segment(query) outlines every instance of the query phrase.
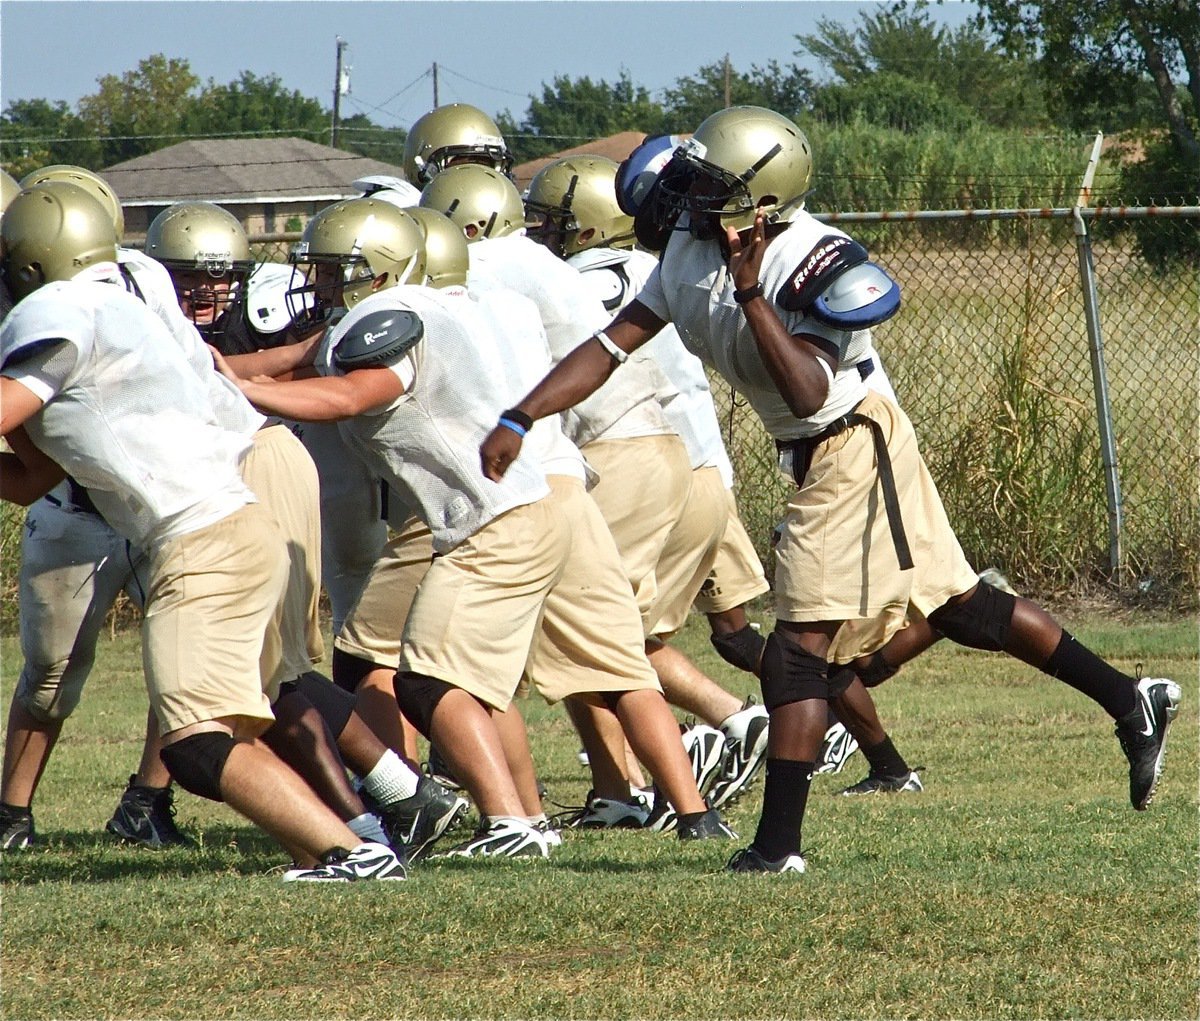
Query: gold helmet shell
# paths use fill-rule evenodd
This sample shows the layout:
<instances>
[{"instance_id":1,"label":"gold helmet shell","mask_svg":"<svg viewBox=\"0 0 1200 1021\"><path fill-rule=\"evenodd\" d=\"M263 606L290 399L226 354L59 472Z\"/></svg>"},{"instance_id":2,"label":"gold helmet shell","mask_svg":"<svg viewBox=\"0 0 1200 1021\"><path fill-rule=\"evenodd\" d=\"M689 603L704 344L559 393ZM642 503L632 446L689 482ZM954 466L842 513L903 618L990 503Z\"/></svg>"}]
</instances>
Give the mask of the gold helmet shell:
<instances>
[{"instance_id":1,"label":"gold helmet shell","mask_svg":"<svg viewBox=\"0 0 1200 1021\"><path fill-rule=\"evenodd\" d=\"M49 181L21 191L8 205L0 222L0 268L14 299L18 301L47 283L72 279L83 269L101 262L116 262L118 239L109 213L93 195L78 186L62 181Z\"/></svg>"},{"instance_id":2,"label":"gold helmet shell","mask_svg":"<svg viewBox=\"0 0 1200 1021\"><path fill-rule=\"evenodd\" d=\"M423 231L427 282L430 287L439 288L466 286L469 266L469 252L466 239L460 228L444 215L432 209L421 206L407 208L406 213L416 221Z\"/></svg>"},{"instance_id":3,"label":"gold helmet shell","mask_svg":"<svg viewBox=\"0 0 1200 1021\"><path fill-rule=\"evenodd\" d=\"M635 242L633 217L622 211L617 201L615 182L618 166L614 161L602 157L585 155L560 158L542 168L531 181L525 197L525 205L530 234L563 258L594 247L632 248Z\"/></svg>"},{"instance_id":4,"label":"gold helmet shell","mask_svg":"<svg viewBox=\"0 0 1200 1021\"><path fill-rule=\"evenodd\" d=\"M438 107L419 118L412 126L406 138L402 165L408 181L419 189L448 167L462 163L474 163L490 167L506 175L511 171L513 159L495 121L481 110L466 104L450 104Z\"/></svg>"},{"instance_id":5,"label":"gold helmet shell","mask_svg":"<svg viewBox=\"0 0 1200 1021\"><path fill-rule=\"evenodd\" d=\"M60 164L62 165L49 165L27 174L20 182L22 188L27 188L49 181L63 181L76 185L93 195L109 213L119 239L124 237L125 227L123 211L120 201L112 187L99 175L81 166Z\"/></svg>"},{"instance_id":6,"label":"gold helmet shell","mask_svg":"<svg viewBox=\"0 0 1200 1021\"><path fill-rule=\"evenodd\" d=\"M511 180L496 170L478 165L468 164L450 167L433 178L423 189L420 205L442 213L461 229L468 243L490 238L503 237L525 228L525 213L520 194Z\"/></svg>"}]
</instances>

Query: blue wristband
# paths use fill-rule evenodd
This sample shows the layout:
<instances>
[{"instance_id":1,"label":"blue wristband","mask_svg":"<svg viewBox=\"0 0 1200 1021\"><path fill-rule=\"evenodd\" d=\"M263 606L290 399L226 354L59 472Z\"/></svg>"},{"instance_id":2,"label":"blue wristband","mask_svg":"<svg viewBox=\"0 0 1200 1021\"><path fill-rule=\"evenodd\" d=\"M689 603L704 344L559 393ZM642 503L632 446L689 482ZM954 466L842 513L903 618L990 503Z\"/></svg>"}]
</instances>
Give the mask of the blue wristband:
<instances>
[{"instance_id":1,"label":"blue wristband","mask_svg":"<svg viewBox=\"0 0 1200 1021\"><path fill-rule=\"evenodd\" d=\"M506 428L516 433L519 437L524 438L527 433L527 429L519 423L511 419L502 416L499 420L498 425Z\"/></svg>"}]
</instances>

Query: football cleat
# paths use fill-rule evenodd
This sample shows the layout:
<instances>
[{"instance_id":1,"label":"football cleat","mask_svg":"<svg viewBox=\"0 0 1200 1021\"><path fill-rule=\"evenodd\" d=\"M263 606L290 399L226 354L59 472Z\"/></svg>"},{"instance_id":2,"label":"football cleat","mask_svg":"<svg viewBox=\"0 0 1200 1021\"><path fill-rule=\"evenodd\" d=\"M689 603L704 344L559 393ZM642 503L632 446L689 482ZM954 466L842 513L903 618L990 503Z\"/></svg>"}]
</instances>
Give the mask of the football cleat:
<instances>
[{"instance_id":1,"label":"football cleat","mask_svg":"<svg viewBox=\"0 0 1200 1021\"><path fill-rule=\"evenodd\" d=\"M727 872L742 873L804 873L806 869L806 861L799 853L789 854L776 861L767 860L752 845L736 852L730 859L725 868Z\"/></svg>"},{"instance_id":2,"label":"football cleat","mask_svg":"<svg viewBox=\"0 0 1200 1021\"><path fill-rule=\"evenodd\" d=\"M1130 765L1130 801L1135 810L1145 810L1153 799L1165 760L1167 731L1178 710L1181 694L1180 686L1168 678L1141 678L1136 685L1138 704L1134 710L1116 722L1115 733Z\"/></svg>"},{"instance_id":3,"label":"football cleat","mask_svg":"<svg viewBox=\"0 0 1200 1021\"><path fill-rule=\"evenodd\" d=\"M726 739L724 734L715 728L697 723L681 728L681 739L690 761L697 788L701 795L705 794L717 777L724 760Z\"/></svg>"},{"instance_id":4,"label":"football cleat","mask_svg":"<svg viewBox=\"0 0 1200 1021\"><path fill-rule=\"evenodd\" d=\"M30 810L0 804L0 852L27 849L35 843L35 833L33 817Z\"/></svg>"},{"instance_id":5,"label":"football cleat","mask_svg":"<svg viewBox=\"0 0 1200 1021\"><path fill-rule=\"evenodd\" d=\"M815 774L840 772L859 746L857 741L839 721L829 727L824 736L822 745L818 753Z\"/></svg>"},{"instance_id":6,"label":"football cleat","mask_svg":"<svg viewBox=\"0 0 1200 1021\"><path fill-rule=\"evenodd\" d=\"M768 741L769 715L765 707L755 704L750 698L741 710L723 723L721 729L726 739L725 752L720 771L708 793L708 803L715 809L733 802L747 790L765 763Z\"/></svg>"},{"instance_id":7,"label":"football cleat","mask_svg":"<svg viewBox=\"0 0 1200 1021\"><path fill-rule=\"evenodd\" d=\"M545 834L536 826L524 821L509 818L493 820L482 820L480 827L472 838L436 856L437 858L456 857L524 857L549 858L549 844Z\"/></svg>"},{"instance_id":8,"label":"football cleat","mask_svg":"<svg viewBox=\"0 0 1200 1021\"><path fill-rule=\"evenodd\" d=\"M593 791L589 791L585 804L581 808L569 809L553 819L556 824L572 828L589 829L630 828L642 828L651 812L646 798L639 792L627 800L612 799L596 797Z\"/></svg>"},{"instance_id":9,"label":"football cleat","mask_svg":"<svg viewBox=\"0 0 1200 1021\"><path fill-rule=\"evenodd\" d=\"M678 817L674 808L664 794L655 786L639 791L651 810L643 827L656 832L669 832L675 829L678 822Z\"/></svg>"},{"instance_id":10,"label":"football cleat","mask_svg":"<svg viewBox=\"0 0 1200 1021\"><path fill-rule=\"evenodd\" d=\"M924 789L916 770L897 776L878 776L874 774L868 774L864 779L853 785L842 790L839 794L847 796L870 795L884 793L919 792Z\"/></svg>"},{"instance_id":11,"label":"football cleat","mask_svg":"<svg viewBox=\"0 0 1200 1021\"><path fill-rule=\"evenodd\" d=\"M319 865L307 868L295 868L287 870L283 877L283 882L350 882L370 880L391 881L405 880L407 876L404 865L393 849L383 844L368 842L359 845L350 851L340 847L334 848L324 855Z\"/></svg>"},{"instance_id":12,"label":"football cleat","mask_svg":"<svg viewBox=\"0 0 1200 1021\"><path fill-rule=\"evenodd\" d=\"M114 814L105 827L107 832L127 842L157 849L172 846L190 846L193 842L178 829L174 821L173 787L157 788L136 785L136 774L131 776Z\"/></svg>"},{"instance_id":13,"label":"football cleat","mask_svg":"<svg viewBox=\"0 0 1200 1021\"><path fill-rule=\"evenodd\" d=\"M710 808L694 822L689 824L680 821L676 828L678 838L685 841L717 839L737 839L737 835L723 820L715 808Z\"/></svg>"},{"instance_id":14,"label":"football cleat","mask_svg":"<svg viewBox=\"0 0 1200 1021\"><path fill-rule=\"evenodd\" d=\"M410 797L379 806L377 811L392 847L410 863L416 863L427 855L435 842L459 819L468 811L469 803L428 776L421 776L415 793Z\"/></svg>"}]
</instances>

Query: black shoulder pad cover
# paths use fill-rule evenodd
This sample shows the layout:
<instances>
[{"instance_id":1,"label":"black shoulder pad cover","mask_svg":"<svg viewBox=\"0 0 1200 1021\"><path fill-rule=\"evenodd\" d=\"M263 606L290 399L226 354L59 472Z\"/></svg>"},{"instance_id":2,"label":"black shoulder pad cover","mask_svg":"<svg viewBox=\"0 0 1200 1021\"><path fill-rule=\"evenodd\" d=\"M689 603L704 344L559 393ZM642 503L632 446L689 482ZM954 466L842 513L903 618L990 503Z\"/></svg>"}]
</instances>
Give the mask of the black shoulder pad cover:
<instances>
[{"instance_id":1,"label":"black shoulder pad cover","mask_svg":"<svg viewBox=\"0 0 1200 1021\"><path fill-rule=\"evenodd\" d=\"M423 337L424 330L422 320L410 310L387 310L372 312L355 322L338 344L333 355L334 366L345 373L355 369L393 365Z\"/></svg>"},{"instance_id":2,"label":"black shoulder pad cover","mask_svg":"<svg viewBox=\"0 0 1200 1021\"><path fill-rule=\"evenodd\" d=\"M807 312L816 300L836 277L848 269L867 261L869 253L862 245L850 238L840 235L826 235L816 245L789 277L777 293L776 302L782 308L789 311Z\"/></svg>"}]
</instances>

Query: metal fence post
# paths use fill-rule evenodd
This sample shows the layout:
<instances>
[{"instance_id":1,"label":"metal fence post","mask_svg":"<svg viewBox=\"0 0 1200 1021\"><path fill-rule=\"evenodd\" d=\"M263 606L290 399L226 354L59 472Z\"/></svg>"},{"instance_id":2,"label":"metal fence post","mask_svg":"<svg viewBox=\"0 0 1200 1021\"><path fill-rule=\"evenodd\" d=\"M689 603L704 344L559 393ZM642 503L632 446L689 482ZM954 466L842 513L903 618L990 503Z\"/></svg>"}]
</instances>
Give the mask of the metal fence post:
<instances>
[{"instance_id":1,"label":"metal fence post","mask_svg":"<svg viewBox=\"0 0 1200 1021\"><path fill-rule=\"evenodd\" d=\"M1090 240L1081 210L1088 205L1093 177L1098 160L1103 136L1098 132L1084 177L1077 202L1072 211L1073 228L1076 239L1091 364L1104 475L1109 529L1109 570L1119 586L1119 572L1123 561L1121 541L1123 510L1115 440L1095 282L1095 276Z\"/></svg>"}]
</instances>

